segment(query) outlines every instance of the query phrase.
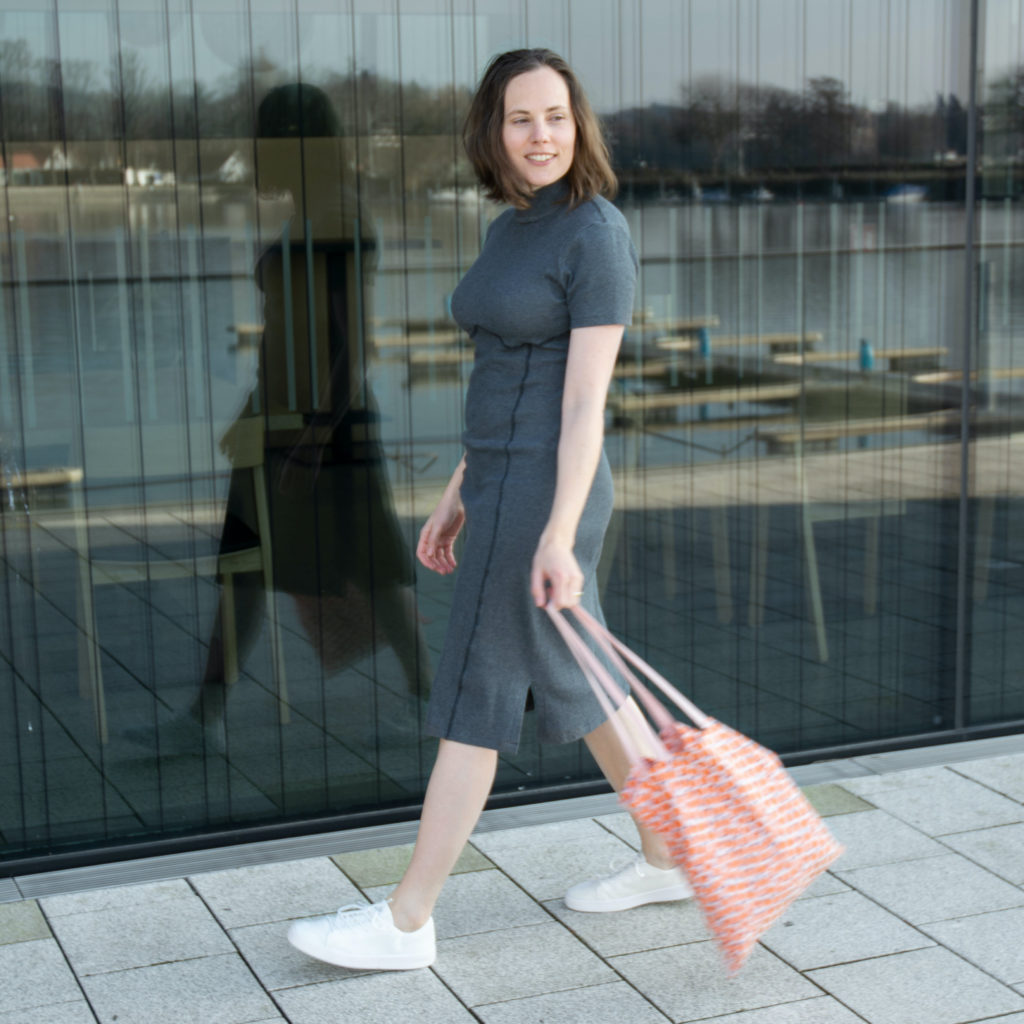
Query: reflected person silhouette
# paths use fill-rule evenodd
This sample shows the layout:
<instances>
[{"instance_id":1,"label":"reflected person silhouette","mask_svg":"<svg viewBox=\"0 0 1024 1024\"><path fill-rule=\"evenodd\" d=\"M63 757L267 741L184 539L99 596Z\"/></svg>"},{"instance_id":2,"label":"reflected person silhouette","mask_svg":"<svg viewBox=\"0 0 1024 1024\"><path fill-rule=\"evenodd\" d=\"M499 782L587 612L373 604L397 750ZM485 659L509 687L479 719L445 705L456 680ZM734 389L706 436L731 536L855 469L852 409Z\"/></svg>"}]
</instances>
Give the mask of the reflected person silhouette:
<instances>
[{"instance_id":1,"label":"reflected person silhouette","mask_svg":"<svg viewBox=\"0 0 1024 1024\"><path fill-rule=\"evenodd\" d=\"M394 512L379 433L379 415L366 379L367 347L364 318L377 250L358 204L336 114L326 94L312 85L296 84L273 88L259 105L257 117L257 181L263 209L287 212L278 235L259 257L254 276L263 300L263 325L255 387L220 445L233 464L220 553L259 548L271 556L273 590L290 597L323 670L331 674L361 659L384 641L396 651L408 693L424 696L431 669L414 602L412 560ZM233 578L231 610L222 595L201 690L189 714L221 730L228 688L267 621L275 630L263 572L245 572ZM261 509L251 470L240 465L240 448L251 441L254 428L261 436L268 530L260 525ZM272 637L268 681L277 679Z\"/></svg>"}]
</instances>

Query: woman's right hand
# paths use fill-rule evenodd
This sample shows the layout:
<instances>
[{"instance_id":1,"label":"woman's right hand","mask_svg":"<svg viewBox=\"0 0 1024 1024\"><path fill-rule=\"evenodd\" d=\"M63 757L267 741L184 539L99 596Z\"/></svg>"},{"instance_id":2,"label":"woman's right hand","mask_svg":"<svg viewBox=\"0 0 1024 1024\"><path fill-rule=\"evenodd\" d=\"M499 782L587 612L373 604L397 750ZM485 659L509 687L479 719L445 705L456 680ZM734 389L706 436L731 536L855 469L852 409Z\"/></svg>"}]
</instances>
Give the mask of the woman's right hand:
<instances>
[{"instance_id":1,"label":"woman's right hand","mask_svg":"<svg viewBox=\"0 0 1024 1024\"><path fill-rule=\"evenodd\" d=\"M416 551L419 561L425 566L443 575L451 573L456 567L456 561L454 553L454 543L465 521L465 512L457 487L448 488L438 505L425 524L421 531Z\"/></svg>"}]
</instances>

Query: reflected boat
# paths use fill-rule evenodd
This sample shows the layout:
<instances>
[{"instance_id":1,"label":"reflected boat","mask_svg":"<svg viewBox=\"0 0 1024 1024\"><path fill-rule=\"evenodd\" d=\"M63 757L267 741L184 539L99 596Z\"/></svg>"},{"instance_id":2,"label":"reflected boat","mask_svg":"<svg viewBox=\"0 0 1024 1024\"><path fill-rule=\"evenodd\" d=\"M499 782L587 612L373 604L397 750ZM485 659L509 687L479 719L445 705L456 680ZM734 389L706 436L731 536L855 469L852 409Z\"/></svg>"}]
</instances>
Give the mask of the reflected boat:
<instances>
[{"instance_id":1,"label":"reflected boat","mask_svg":"<svg viewBox=\"0 0 1024 1024\"><path fill-rule=\"evenodd\" d=\"M906 204L919 203L927 197L927 190L924 186L912 184L899 184L886 191L884 197L887 203L894 204Z\"/></svg>"}]
</instances>

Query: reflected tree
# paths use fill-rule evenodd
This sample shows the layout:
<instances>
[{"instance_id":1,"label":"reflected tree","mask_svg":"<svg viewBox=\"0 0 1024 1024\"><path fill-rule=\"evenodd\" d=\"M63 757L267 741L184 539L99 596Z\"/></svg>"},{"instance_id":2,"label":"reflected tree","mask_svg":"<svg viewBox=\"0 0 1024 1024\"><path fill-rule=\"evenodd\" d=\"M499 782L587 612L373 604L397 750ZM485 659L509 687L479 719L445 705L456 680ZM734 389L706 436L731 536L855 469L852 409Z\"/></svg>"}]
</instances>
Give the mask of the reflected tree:
<instances>
[{"instance_id":1,"label":"reflected tree","mask_svg":"<svg viewBox=\"0 0 1024 1024\"><path fill-rule=\"evenodd\" d=\"M986 154L991 157L1017 156L1024 144L1024 67L1019 67L990 82L984 112L984 120L986 140Z\"/></svg>"},{"instance_id":2,"label":"reflected tree","mask_svg":"<svg viewBox=\"0 0 1024 1024\"><path fill-rule=\"evenodd\" d=\"M856 112L845 86L840 80L828 76L809 79L805 101L803 138L806 146L808 164L825 167L838 162L849 162L852 154L853 128L856 117Z\"/></svg>"},{"instance_id":3,"label":"reflected tree","mask_svg":"<svg viewBox=\"0 0 1024 1024\"><path fill-rule=\"evenodd\" d=\"M677 104L661 103L604 114L617 166L642 180L660 174L679 181L695 177L762 177L769 172L831 173L835 168L935 163L966 152L967 114L957 96L937 97L934 104L912 108L893 102L879 112L854 102L845 83L833 76L813 77L799 91L707 74L684 86ZM157 82L138 53L124 48L116 65L104 71L88 61L68 61L59 66L35 56L25 39L0 41L0 80L4 133L7 140L30 141L193 138L239 140L252 137L254 101L285 79L285 72L261 51L212 83L178 78L171 89ZM366 170L366 179L402 176L407 190L450 187L456 180L469 180L457 139L472 90L467 86L434 88L415 82L405 82L361 68L316 72L313 76L340 114L342 136L377 139L380 168ZM990 83L986 126L998 151L1015 152L1024 126L1024 69L1017 69ZM387 153L400 151L399 139L414 140L415 159L406 161L401 172ZM156 160L167 147L152 148Z\"/></svg>"}]
</instances>

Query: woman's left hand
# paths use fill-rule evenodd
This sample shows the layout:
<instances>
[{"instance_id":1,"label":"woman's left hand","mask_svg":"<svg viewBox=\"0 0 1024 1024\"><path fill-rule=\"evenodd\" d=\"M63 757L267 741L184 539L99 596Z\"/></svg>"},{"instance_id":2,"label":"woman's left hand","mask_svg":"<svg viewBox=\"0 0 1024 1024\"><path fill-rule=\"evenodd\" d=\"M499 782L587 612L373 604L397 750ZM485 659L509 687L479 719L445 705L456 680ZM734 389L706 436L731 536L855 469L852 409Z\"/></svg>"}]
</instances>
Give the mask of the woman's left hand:
<instances>
[{"instance_id":1,"label":"woman's left hand","mask_svg":"<svg viewBox=\"0 0 1024 1024\"><path fill-rule=\"evenodd\" d=\"M531 573L531 592L538 608L549 604L556 609L571 607L579 603L584 584L584 578L570 545L542 537L533 559Z\"/></svg>"}]
</instances>

